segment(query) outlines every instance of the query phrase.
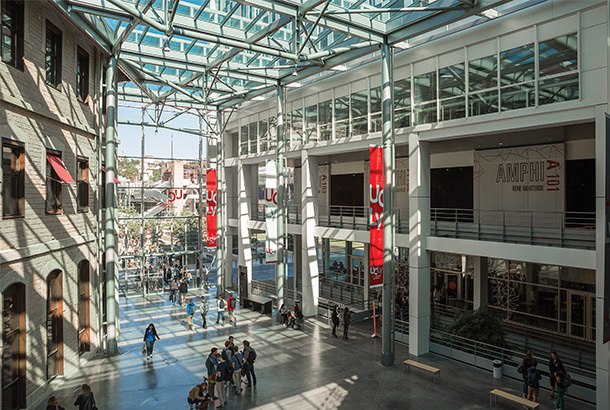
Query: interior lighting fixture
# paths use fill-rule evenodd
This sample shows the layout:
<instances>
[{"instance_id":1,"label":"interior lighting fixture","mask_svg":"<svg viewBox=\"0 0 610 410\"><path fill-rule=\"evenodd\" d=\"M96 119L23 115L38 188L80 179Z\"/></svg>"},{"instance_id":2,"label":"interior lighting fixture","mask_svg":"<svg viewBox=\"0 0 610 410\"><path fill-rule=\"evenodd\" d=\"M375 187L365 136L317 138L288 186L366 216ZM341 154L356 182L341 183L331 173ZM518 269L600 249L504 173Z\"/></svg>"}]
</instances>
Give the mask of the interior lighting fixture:
<instances>
[{"instance_id":1,"label":"interior lighting fixture","mask_svg":"<svg viewBox=\"0 0 610 410\"><path fill-rule=\"evenodd\" d=\"M495 19L495 18L499 17L499 15L498 11L492 8L491 8L481 12L481 15L490 19Z\"/></svg>"}]
</instances>

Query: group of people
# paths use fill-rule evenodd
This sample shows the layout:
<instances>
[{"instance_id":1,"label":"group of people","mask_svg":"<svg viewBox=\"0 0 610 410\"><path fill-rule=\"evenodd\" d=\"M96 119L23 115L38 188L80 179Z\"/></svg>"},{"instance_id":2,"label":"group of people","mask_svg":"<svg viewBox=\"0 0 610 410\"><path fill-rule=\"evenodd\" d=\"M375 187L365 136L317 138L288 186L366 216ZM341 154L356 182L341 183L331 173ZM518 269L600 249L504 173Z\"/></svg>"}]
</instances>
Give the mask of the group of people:
<instances>
[{"instance_id":1,"label":"group of people","mask_svg":"<svg viewBox=\"0 0 610 410\"><path fill-rule=\"evenodd\" d=\"M296 328L300 328L300 324L302 321L304 316L297 302L296 301L293 308L293 312L288 310L285 304L281 305L279 312L282 318L282 324L287 327Z\"/></svg>"},{"instance_id":2,"label":"group of people","mask_svg":"<svg viewBox=\"0 0 610 410\"><path fill-rule=\"evenodd\" d=\"M217 347L213 347L205 362L207 374L204 378L204 383L196 385L190 392L187 400L192 410L195 405L197 409L204 408L211 402L216 402L216 408L222 408L227 402L227 394L233 386L235 395L239 395L243 392L242 383L243 376L248 380L244 382L246 389L250 389L257 384L254 366L257 356L256 352L250 345L248 340L242 341L243 349L240 353L239 348L235 343L233 336L229 336L228 340L224 342L224 347L221 352Z\"/></svg>"},{"instance_id":3,"label":"group of people","mask_svg":"<svg viewBox=\"0 0 610 410\"><path fill-rule=\"evenodd\" d=\"M351 322L351 314L349 309L346 305L342 312L337 304L335 305L332 312L331 316L331 320L333 324L332 332L332 336L337 337L336 330L339 325L343 324L344 328L343 333L343 339L348 339L348 329Z\"/></svg>"},{"instance_id":4,"label":"group of people","mask_svg":"<svg viewBox=\"0 0 610 410\"><path fill-rule=\"evenodd\" d=\"M75 406L79 406L79 410L97 410L97 409L93 393L92 394L91 387L87 384L83 384L81 387L81 391L77 397L74 403ZM64 407L60 406L58 400L56 396L51 396L47 402L47 406L46 410L65 410Z\"/></svg>"},{"instance_id":5,"label":"group of people","mask_svg":"<svg viewBox=\"0 0 610 410\"><path fill-rule=\"evenodd\" d=\"M549 379L551 387L551 394L550 398L555 400L554 403L557 410L564 410L565 406L565 401L564 397L571 383L571 379L562 362L555 351L552 351L549 363ZM516 369L523 377L524 382L523 387L523 397L536 402L538 398L539 394L540 381L542 377L540 370L538 370L538 362L534 358L533 353L530 349L526 354L523 360ZM557 397L555 398L555 393L557 393Z\"/></svg>"}]
</instances>

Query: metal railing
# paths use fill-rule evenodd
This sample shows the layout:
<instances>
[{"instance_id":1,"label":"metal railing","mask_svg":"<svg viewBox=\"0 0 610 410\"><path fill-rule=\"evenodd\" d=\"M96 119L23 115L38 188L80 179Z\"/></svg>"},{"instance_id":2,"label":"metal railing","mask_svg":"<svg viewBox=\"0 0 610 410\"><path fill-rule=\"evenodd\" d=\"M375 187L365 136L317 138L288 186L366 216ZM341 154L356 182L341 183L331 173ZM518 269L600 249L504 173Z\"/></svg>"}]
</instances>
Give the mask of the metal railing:
<instances>
[{"instance_id":1,"label":"metal railing","mask_svg":"<svg viewBox=\"0 0 610 410\"><path fill-rule=\"evenodd\" d=\"M287 219L288 223L293 224L301 224L301 206L297 205L289 205L287 208ZM250 219L257 221L265 221L265 204L256 202L251 204Z\"/></svg>"},{"instance_id":2,"label":"metal railing","mask_svg":"<svg viewBox=\"0 0 610 410\"><path fill-rule=\"evenodd\" d=\"M595 213L587 212L542 212L520 211L489 211L465 209L432 208L430 216L431 222L430 229L431 235L455 238L546 246L553 246L583 249L595 249Z\"/></svg>"},{"instance_id":3,"label":"metal railing","mask_svg":"<svg viewBox=\"0 0 610 410\"><path fill-rule=\"evenodd\" d=\"M371 220L371 208L363 206L341 206L332 205L328 206L319 206L318 224L321 226L363 230L369 230L369 224ZM401 233L408 233L408 210L399 208L395 208L395 214L396 232Z\"/></svg>"}]
</instances>

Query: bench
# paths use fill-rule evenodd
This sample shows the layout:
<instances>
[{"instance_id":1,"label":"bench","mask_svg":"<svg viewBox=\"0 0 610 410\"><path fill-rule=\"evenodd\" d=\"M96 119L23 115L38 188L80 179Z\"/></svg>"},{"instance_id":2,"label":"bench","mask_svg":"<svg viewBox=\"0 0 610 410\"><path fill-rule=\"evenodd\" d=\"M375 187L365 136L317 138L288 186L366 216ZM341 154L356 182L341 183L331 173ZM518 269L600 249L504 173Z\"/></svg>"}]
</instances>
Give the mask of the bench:
<instances>
[{"instance_id":1,"label":"bench","mask_svg":"<svg viewBox=\"0 0 610 410\"><path fill-rule=\"evenodd\" d=\"M522 397L497 389L495 389L490 392L490 406L494 406L497 402L497 398L500 397L504 399L521 405L527 408L534 409L538 409L541 404L526 399Z\"/></svg>"},{"instance_id":2,"label":"bench","mask_svg":"<svg viewBox=\"0 0 610 410\"><path fill-rule=\"evenodd\" d=\"M436 378L437 374L440 382L440 369L432 367L416 361L408 359L403 362L403 373L406 365L408 367L409 371L411 366L427 371L433 373L433 378L435 384L436 382Z\"/></svg>"},{"instance_id":3,"label":"bench","mask_svg":"<svg viewBox=\"0 0 610 410\"><path fill-rule=\"evenodd\" d=\"M266 297L255 295L250 294L241 301L242 306L246 308L250 308L253 310L260 310L264 314L272 312L272 299Z\"/></svg>"}]
</instances>

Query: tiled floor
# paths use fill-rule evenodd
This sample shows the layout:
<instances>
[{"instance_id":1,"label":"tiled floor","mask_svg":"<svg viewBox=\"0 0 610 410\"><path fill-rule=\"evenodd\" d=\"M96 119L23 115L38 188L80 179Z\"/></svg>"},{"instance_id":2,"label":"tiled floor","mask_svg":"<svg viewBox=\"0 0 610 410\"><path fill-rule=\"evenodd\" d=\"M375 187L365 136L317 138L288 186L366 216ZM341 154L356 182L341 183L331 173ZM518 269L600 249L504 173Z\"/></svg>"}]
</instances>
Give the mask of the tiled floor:
<instances>
[{"instance_id":1,"label":"tiled floor","mask_svg":"<svg viewBox=\"0 0 610 410\"><path fill-rule=\"evenodd\" d=\"M491 374L435 355L427 355L417 359L441 369L441 382L434 385L431 374L415 370L402 374L401 364L408 356L407 347L396 345L396 364L388 369L380 365L381 339L371 339L371 323L356 323L351 327L349 341L331 337L329 325L319 319L308 319L304 332L286 328L273 322L270 317L247 310L238 311L238 325L215 326L215 309L208 314L208 331L202 330L199 312L195 315L196 331L188 331L185 311L158 297L121 300L121 331L120 354L109 359L102 357L92 362L84 375L74 376L55 383L61 406L71 409L81 383L87 382L91 385L100 410L163 409L189 409L186 399L189 389L202 380L205 359L212 346L220 347L230 334L240 341L247 338L258 352L255 368L259 385L239 396L229 392L227 409L434 409L480 409L489 407L489 391L495 387L518 393L520 384L506 379L494 380ZM155 344L155 355L151 363L141 356L143 331L149 322L154 322L161 340ZM541 409L553 409L547 390L543 392ZM568 409L588 409L582 405L568 401ZM504 403L499 407L518 409L522 407ZM45 409L41 399L34 409Z\"/></svg>"}]
</instances>

